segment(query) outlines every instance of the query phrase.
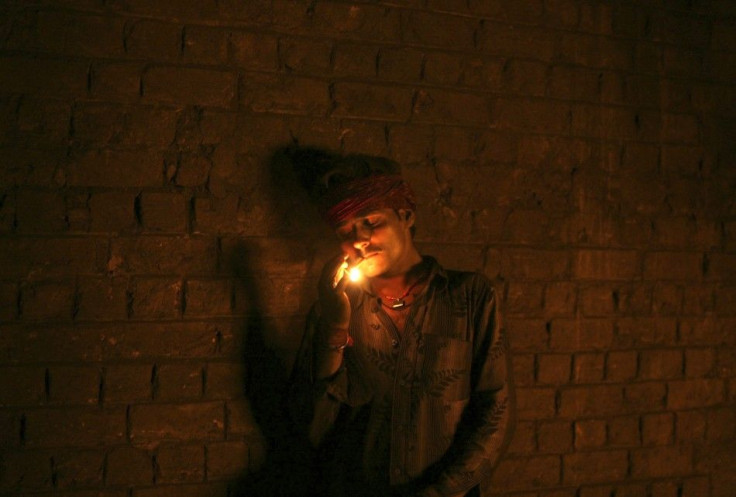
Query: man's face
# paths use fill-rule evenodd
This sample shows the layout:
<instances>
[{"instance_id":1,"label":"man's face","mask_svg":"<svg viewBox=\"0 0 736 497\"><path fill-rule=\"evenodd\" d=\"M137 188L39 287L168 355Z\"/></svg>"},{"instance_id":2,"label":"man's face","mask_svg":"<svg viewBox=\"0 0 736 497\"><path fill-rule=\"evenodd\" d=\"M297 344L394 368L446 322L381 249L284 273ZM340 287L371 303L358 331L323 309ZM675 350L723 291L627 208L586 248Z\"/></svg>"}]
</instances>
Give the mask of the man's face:
<instances>
[{"instance_id":1,"label":"man's face","mask_svg":"<svg viewBox=\"0 0 736 497\"><path fill-rule=\"evenodd\" d=\"M413 243L410 229L414 222L413 212L406 210L380 209L352 218L338 226L336 230L343 250L349 257L352 265L358 260L362 258L359 267L363 274L368 278L380 276L394 276L406 272L413 262L412 256L416 253Z\"/></svg>"}]
</instances>

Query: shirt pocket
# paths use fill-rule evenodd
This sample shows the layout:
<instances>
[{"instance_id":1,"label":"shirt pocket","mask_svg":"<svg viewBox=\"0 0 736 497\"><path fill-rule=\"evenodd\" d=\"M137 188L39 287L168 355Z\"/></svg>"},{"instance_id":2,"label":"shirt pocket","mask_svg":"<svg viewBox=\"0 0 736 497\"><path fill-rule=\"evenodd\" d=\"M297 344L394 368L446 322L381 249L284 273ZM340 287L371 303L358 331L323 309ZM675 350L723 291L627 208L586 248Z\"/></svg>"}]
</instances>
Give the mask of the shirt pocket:
<instances>
[{"instance_id":1,"label":"shirt pocket","mask_svg":"<svg viewBox=\"0 0 736 497\"><path fill-rule=\"evenodd\" d=\"M423 359L421 375L425 393L431 397L448 401L464 400L470 396L470 372L472 356L472 346L471 342L438 335L424 334L422 342Z\"/></svg>"}]
</instances>

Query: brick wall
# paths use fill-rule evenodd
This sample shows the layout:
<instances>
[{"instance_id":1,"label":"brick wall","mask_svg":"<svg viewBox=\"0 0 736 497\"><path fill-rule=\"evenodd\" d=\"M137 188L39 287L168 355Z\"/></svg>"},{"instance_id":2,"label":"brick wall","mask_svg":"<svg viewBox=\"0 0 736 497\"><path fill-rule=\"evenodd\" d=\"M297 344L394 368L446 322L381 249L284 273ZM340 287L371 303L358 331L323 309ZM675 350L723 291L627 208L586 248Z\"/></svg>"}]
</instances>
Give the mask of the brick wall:
<instances>
[{"instance_id":1,"label":"brick wall","mask_svg":"<svg viewBox=\"0 0 736 497\"><path fill-rule=\"evenodd\" d=\"M736 9L731 1L461 0L160 0L5 0L0 7L0 495L140 497L233 495L246 474L263 475L293 454L277 400L301 333L301 324L315 293L313 279L332 250L331 237L286 172L277 150L289 143L389 155L402 163L420 198L418 243L448 266L480 270L498 282L512 343L519 414L513 441L484 495L496 497L732 497L736 492L736 147ZM271 471L270 484L286 485L287 475Z\"/></svg>"}]
</instances>

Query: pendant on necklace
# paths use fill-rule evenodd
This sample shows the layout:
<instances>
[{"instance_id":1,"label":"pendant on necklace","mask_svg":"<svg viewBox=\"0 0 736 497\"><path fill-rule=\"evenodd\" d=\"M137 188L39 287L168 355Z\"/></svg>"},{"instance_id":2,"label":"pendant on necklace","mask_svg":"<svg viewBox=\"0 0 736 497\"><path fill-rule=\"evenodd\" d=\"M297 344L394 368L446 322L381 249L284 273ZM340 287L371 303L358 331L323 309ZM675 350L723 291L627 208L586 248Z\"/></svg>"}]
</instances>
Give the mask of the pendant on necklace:
<instances>
[{"instance_id":1,"label":"pendant on necklace","mask_svg":"<svg viewBox=\"0 0 736 497\"><path fill-rule=\"evenodd\" d=\"M390 305L391 308L395 310L401 309L405 307L406 303L404 299L398 299Z\"/></svg>"}]
</instances>

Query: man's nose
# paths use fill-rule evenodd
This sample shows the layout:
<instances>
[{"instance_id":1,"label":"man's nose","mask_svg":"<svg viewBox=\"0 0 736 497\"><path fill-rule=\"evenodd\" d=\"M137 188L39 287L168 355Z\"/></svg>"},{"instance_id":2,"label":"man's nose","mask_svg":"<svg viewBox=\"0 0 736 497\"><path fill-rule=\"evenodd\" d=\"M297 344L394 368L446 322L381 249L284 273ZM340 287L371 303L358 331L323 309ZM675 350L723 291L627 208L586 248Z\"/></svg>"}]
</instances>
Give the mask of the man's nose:
<instances>
[{"instance_id":1,"label":"man's nose","mask_svg":"<svg viewBox=\"0 0 736 497\"><path fill-rule=\"evenodd\" d=\"M370 230L364 227L356 227L354 232L353 245L356 248L362 248L368 245L370 241L371 234Z\"/></svg>"}]
</instances>

